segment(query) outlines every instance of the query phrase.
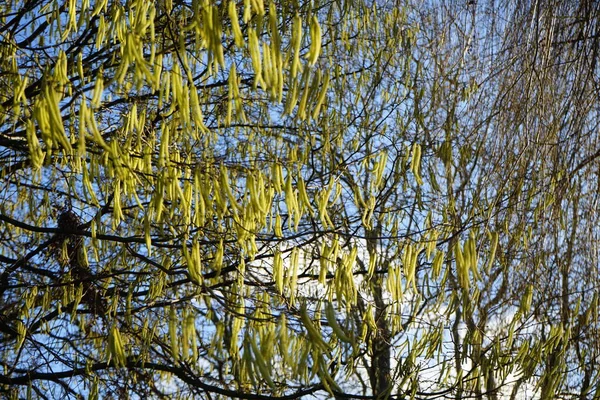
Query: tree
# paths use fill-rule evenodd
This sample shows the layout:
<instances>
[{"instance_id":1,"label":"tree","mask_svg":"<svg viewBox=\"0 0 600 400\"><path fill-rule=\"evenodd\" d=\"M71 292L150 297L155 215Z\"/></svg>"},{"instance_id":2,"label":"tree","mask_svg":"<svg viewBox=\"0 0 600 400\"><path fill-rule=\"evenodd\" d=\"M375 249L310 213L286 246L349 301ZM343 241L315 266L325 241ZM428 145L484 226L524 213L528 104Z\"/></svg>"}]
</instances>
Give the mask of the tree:
<instances>
[{"instance_id":1,"label":"tree","mask_svg":"<svg viewBox=\"0 0 600 400\"><path fill-rule=\"evenodd\" d=\"M529 390L546 399L597 397L598 307L596 218L598 138L596 127L597 10L588 2L424 4L405 1L301 2L103 1L91 2L28 0L0 6L0 111L0 222L0 343L3 369L0 389L5 397L74 398L178 397L299 398L308 396L346 398L499 398L503 393L517 399Z\"/></svg>"}]
</instances>

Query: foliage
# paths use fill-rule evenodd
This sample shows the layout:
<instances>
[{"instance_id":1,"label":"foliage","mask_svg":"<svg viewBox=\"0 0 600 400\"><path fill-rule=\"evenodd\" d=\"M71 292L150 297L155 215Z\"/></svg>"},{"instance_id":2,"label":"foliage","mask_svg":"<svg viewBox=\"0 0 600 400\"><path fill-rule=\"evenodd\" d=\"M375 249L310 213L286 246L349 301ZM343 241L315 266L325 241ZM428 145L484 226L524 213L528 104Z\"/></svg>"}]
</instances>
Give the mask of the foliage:
<instances>
[{"instance_id":1,"label":"foliage","mask_svg":"<svg viewBox=\"0 0 600 400\"><path fill-rule=\"evenodd\" d=\"M598 192L597 77L598 11L586 2L445 5L405 1L200 1L27 0L0 4L0 305L1 394L6 397L61 398L299 398L308 396L346 398L519 398L530 392L544 399L599 397L597 196Z\"/></svg>"}]
</instances>

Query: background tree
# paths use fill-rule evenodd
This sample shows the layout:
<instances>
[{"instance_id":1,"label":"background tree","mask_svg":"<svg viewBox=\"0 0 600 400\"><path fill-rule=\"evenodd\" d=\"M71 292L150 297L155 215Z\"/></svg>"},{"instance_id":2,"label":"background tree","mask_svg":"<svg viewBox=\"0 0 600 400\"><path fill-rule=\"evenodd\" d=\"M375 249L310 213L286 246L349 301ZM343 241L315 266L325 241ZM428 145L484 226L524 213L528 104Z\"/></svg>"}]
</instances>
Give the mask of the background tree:
<instances>
[{"instance_id":1,"label":"background tree","mask_svg":"<svg viewBox=\"0 0 600 400\"><path fill-rule=\"evenodd\" d=\"M500 398L501 393L517 398L533 391L543 398L590 398L597 395L597 182L597 5L587 2L485 3L338 2L66 1L31 0L0 5L0 107L0 221L0 342L3 370L0 389L5 397L179 397L298 398L307 396L347 398Z\"/></svg>"}]
</instances>

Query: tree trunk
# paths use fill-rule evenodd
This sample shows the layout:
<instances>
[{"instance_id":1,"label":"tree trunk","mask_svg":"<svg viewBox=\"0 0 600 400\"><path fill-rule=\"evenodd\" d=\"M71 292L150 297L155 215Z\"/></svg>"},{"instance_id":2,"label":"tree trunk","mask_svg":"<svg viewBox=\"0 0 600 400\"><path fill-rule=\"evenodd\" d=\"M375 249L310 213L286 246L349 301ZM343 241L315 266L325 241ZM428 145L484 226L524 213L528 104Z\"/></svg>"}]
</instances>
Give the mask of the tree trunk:
<instances>
[{"instance_id":1,"label":"tree trunk","mask_svg":"<svg viewBox=\"0 0 600 400\"><path fill-rule=\"evenodd\" d=\"M385 304L382 294L382 279L378 278L374 292L375 308L375 320L377 329L372 338L372 353L369 374L373 394L376 399L387 399L392 391L391 379L391 367L390 363L391 353L390 349L391 335L385 313Z\"/></svg>"}]
</instances>

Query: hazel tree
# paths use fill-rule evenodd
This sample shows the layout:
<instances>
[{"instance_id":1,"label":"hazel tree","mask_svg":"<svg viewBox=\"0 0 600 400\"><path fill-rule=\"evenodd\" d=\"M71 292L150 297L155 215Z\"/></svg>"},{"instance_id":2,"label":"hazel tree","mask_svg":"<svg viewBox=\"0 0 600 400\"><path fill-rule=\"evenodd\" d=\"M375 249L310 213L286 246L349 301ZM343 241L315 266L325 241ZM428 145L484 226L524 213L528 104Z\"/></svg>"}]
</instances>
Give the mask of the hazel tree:
<instances>
[{"instance_id":1,"label":"hazel tree","mask_svg":"<svg viewBox=\"0 0 600 400\"><path fill-rule=\"evenodd\" d=\"M501 44L491 33L479 40L473 32L508 11L474 4L452 7L397 1L134 1L29 0L0 4L0 296L0 343L2 367L0 389L7 398L306 398L491 398L532 390L544 398L594 395L596 343L589 332L597 330L597 289L592 284L596 245L592 211L597 189L591 180L597 155L574 151L583 144L595 149L594 135L579 133L593 127L592 100L585 109L587 122L574 131L555 129L543 137L537 121L558 121L562 107L552 109L546 99L551 90L569 100L570 69L557 69L542 83L534 80L536 68L526 69L533 106L520 108L515 59L528 66L538 60L521 46L549 51L555 47L519 37L531 21L541 22L540 37L553 33L554 14L506 4L523 30L502 28ZM482 62L500 61L488 80L481 79ZM564 22L561 41L575 40L578 30ZM558 142L578 154L567 161L551 143ZM586 249L580 238L584 231L592 237ZM587 33L595 16L581 23ZM495 46L513 51L485 52ZM590 87L577 81L590 99Z\"/></svg>"}]
</instances>

